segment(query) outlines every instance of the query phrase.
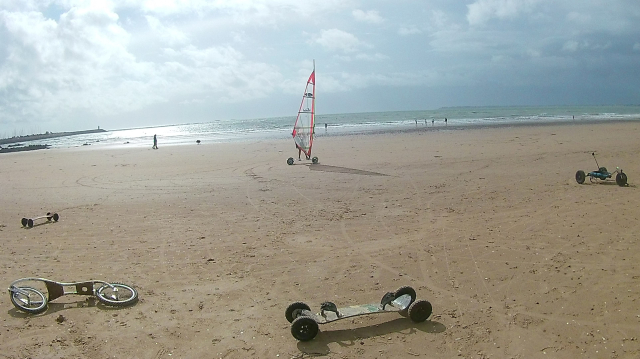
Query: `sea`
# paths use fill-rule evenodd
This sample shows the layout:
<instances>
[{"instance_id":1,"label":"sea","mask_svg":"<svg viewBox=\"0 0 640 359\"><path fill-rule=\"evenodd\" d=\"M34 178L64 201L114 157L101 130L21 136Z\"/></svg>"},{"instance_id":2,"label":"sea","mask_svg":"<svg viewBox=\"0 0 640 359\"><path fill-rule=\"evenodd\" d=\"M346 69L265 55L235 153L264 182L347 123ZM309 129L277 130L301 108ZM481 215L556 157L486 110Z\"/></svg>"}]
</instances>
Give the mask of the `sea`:
<instances>
[{"instance_id":1,"label":"sea","mask_svg":"<svg viewBox=\"0 0 640 359\"><path fill-rule=\"evenodd\" d=\"M626 105L624 106L577 106L531 107L516 106L510 107L448 107L431 110L333 114L316 114L315 127L316 141L325 136L333 136L419 130L433 130L440 131L469 129L474 127L528 125L580 122L584 123L610 121L640 121L640 105ZM153 136L157 134L159 146L195 144L198 139L201 143L250 142L280 139L291 139L291 133L295 120L295 116L265 118L219 120L201 123L187 123L140 128L108 129L104 132L28 141L19 143L23 145L47 145L53 148L63 148L83 146L108 147L152 146Z\"/></svg>"}]
</instances>

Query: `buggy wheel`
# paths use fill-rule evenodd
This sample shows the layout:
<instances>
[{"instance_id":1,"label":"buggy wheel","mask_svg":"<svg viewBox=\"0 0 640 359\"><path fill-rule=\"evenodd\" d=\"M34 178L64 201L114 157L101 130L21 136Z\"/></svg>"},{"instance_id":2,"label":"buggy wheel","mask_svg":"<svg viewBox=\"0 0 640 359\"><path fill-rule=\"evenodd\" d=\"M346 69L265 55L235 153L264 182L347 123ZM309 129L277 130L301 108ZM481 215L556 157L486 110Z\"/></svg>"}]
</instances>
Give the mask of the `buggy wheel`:
<instances>
[{"instance_id":1,"label":"buggy wheel","mask_svg":"<svg viewBox=\"0 0 640 359\"><path fill-rule=\"evenodd\" d=\"M294 161L295 160L291 157L287 159L287 164L289 165L293 165Z\"/></svg>"},{"instance_id":2,"label":"buggy wheel","mask_svg":"<svg viewBox=\"0 0 640 359\"><path fill-rule=\"evenodd\" d=\"M27 226L28 222L28 219L26 218L22 218L21 221L21 223L23 227Z\"/></svg>"},{"instance_id":3,"label":"buggy wheel","mask_svg":"<svg viewBox=\"0 0 640 359\"><path fill-rule=\"evenodd\" d=\"M47 308L48 301L44 294L36 289L29 287L10 287L11 301L16 308L22 311L32 314L38 314L44 312Z\"/></svg>"},{"instance_id":4,"label":"buggy wheel","mask_svg":"<svg viewBox=\"0 0 640 359\"><path fill-rule=\"evenodd\" d=\"M621 172L616 175L616 184L618 184L620 186L625 186L627 183L627 178L626 174Z\"/></svg>"},{"instance_id":5,"label":"buggy wheel","mask_svg":"<svg viewBox=\"0 0 640 359\"><path fill-rule=\"evenodd\" d=\"M425 300L418 300L411 304L408 310L408 313L411 320L416 323L425 322L423 321L427 320L432 313L432 307L431 303Z\"/></svg>"},{"instance_id":6,"label":"buggy wheel","mask_svg":"<svg viewBox=\"0 0 640 359\"><path fill-rule=\"evenodd\" d=\"M579 184L583 184L585 180L586 176L584 171L582 170L578 170L575 175L576 182Z\"/></svg>"},{"instance_id":7,"label":"buggy wheel","mask_svg":"<svg viewBox=\"0 0 640 359\"><path fill-rule=\"evenodd\" d=\"M95 294L100 302L106 305L119 307L126 306L136 303L138 300L138 294L135 289L127 285L120 283L112 283L109 285L106 284L98 289Z\"/></svg>"},{"instance_id":8,"label":"buggy wheel","mask_svg":"<svg viewBox=\"0 0 640 359\"><path fill-rule=\"evenodd\" d=\"M59 219L59 215L56 213L54 213L52 219L53 217L53 219L56 223Z\"/></svg>"},{"instance_id":9,"label":"buggy wheel","mask_svg":"<svg viewBox=\"0 0 640 359\"><path fill-rule=\"evenodd\" d=\"M315 320L310 317L306 316L300 316L293 321L291 325L291 333L293 337L300 341L308 341L313 339L318 334L319 330L318 324Z\"/></svg>"},{"instance_id":10,"label":"buggy wheel","mask_svg":"<svg viewBox=\"0 0 640 359\"><path fill-rule=\"evenodd\" d=\"M399 310L399 313L404 316L408 316L408 309L413 302L415 301L416 297L416 293L414 289L412 287L408 286L402 286L395 291L394 295L395 299L394 300L404 295L409 295L410 297L410 301L405 305L407 306L403 309Z\"/></svg>"},{"instance_id":11,"label":"buggy wheel","mask_svg":"<svg viewBox=\"0 0 640 359\"><path fill-rule=\"evenodd\" d=\"M315 164L319 163L318 162L318 157L316 156L315 155L312 159L312 163Z\"/></svg>"},{"instance_id":12,"label":"buggy wheel","mask_svg":"<svg viewBox=\"0 0 640 359\"><path fill-rule=\"evenodd\" d=\"M289 323L292 323L295 319L301 315L302 310L310 310L310 307L306 304L302 302L294 302L287 307L285 312L285 316Z\"/></svg>"},{"instance_id":13,"label":"buggy wheel","mask_svg":"<svg viewBox=\"0 0 640 359\"><path fill-rule=\"evenodd\" d=\"M28 219L27 221L27 225L30 229L31 228L34 226L34 222L33 219Z\"/></svg>"}]
</instances>

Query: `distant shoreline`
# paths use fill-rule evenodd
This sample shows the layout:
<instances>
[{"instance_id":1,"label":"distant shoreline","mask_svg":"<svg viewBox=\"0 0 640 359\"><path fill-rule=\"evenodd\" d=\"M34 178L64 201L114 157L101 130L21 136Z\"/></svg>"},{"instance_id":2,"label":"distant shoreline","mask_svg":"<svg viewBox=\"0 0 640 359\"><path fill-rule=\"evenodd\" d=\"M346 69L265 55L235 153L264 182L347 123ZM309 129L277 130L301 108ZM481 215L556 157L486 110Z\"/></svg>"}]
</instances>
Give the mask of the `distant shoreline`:
<instances>
[{"instance_id":1,"label":"distant shoreline","mask_svg":"<svg viewBox=\"0 0 640 359\"><path fill-rule=\"evenodd\" d=\"M560 121L543 121L535 122L531 121L496 123L470 124L459 124L450 120L447 125L442 125L441 119L438 125L434 126L430 123L424 125L419 121L415 128L411 125L403 128L380 128L364 130L353 130L348 132L328 133L321 133L317 129L313 138L322 137L349 136L378 135L408 133L417 133L435 131L468 130L505 128L520 127L534 127L557 126L577 126L597 124L610 124L640 122L640 117L627 119L604 119L578 120L572 119Z\"/></svg>"},{"instance_id":2,"label":"distant shoreline","mask_svg":"<svg viewBox=\"0 0 640 359\"><path fill-rule=\"evenodd\" d=\"M36 140L69 136L85 134L99 133L103 132L107 132L107 130L101 129L94 129L92 130L76 131L68 132L48 133L42 134L38 134L22 136L15 136L10 138L0 139L0 145L7 144L11 144L20 142L24 142Z\"/></svg>"}]
</instances>

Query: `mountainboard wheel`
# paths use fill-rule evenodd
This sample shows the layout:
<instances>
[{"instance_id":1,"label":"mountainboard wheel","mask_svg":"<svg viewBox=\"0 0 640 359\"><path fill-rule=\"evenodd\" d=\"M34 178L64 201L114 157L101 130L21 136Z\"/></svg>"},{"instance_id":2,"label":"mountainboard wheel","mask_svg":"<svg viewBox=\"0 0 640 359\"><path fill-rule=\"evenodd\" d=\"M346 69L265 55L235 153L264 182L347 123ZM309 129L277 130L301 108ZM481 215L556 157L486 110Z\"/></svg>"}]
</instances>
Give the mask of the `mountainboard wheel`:
<instances>
[{"instance_id":1,"label":"mountainboard wheel","mask_svg":"<svg viewBox=\"0 0 640 359\"><path fill-rule=\"evenodd\" d=\"M28 222L28 219L26 218L22 218L21 221L21 223L23 227L27 226Z\"/></svg>"},{"instance_id":2,"label":"mountainboard wheel","mask_svg":"<svg viewBox=\"0 0 640 359\"><path fill-rule=\"evenodd\" d=\"M289 321L287 322L291 323L298 317L299 317L302 310L310 310L310 307L306 304L302 302L294 302L287 307L285 313L285 318Z\"/></svg>"},{"instance_id":3,"label":"mountainboard wheel","mask_svg":"<svg viewBox=\"0 0 640 359\"><path fill-rule=\"evenodd\" d=\"M319 325L315 320L310 317L304 316L300 316L294 320L291 324L291 333L293 337L300 341L308 341L313 339L318 334L319 330Z\"/></svg>"},{"instance_id":4,"label":"mountainboard wheel","mask_svg":"<svg viewBox=\"0 0 640 359\"><path fill-rule=\"evenodd\" d=\"M585 172L581 170L578 170L575 175L576 182L579 184L583 184L585 180L586 176L585 177Z\"/></svg>"},{"instance_id":5,"label":"mountainboard wheel","mask_svg":"<svg viewBox=\"0 0 640 359\"><path fill-rule=\"evenodd\" d=\"M413 302L415 301L416 297L416 292L412 287L408 286L402 286L395 291L394 295L395 299L397 299L402 296L408 294L411 298L405 309L400 310L399 313L404 316L408 316L408 309Z\"/></svg>"},{"instance_id":6,"label":"mountainboard wheel","mask_svg":"<svg viewBox=\"0 0 640 359\"><path fill-rule=\"evenodd\" d=\"M312 159L312 163L315 164L319 163L318 162L318 157L316 156L315 155Z\"/></svg>"},{"instance_id":7,"label":"mountainboard wheel","mask_svg":"<svg viewBox=\"0 0 640 359\"><path fill-rule=\"evenodd\" d=\"M38 314L44 312L47 308L48 301L44 294L36 289L29 287L12 287L10 290L12 304L19 310L32 314Z\"/></svg>"},{"instance_id":8,"label":"mountainboard wheel","mask_svg":"<svg viewBox=\"0 0 640 359\"><path fill-rule=\"evenodd\" d=\"M625 186L627 183L627 177L625 173L618 173L616 176L616 184L618 184L620 186Z\"/></svg>"},{"instance_id":9,"label":"mountainboard wheel","mask_svg":"<svg viewBox=\"0 0 640 359\"><path fill-rule=\"evenodd\" d=\"M31 228L34 226L34 222L33 219L28 219L27 221L27 225L30 229Z\"/></svg>"},{"instance_id":10,"label":"mountainboard wheel","mask_svg":"<svg viewBox=\"0 0 640 359\"><path fill-rule=\"evenodd\" d=\"M293 165L294 161L295 160L291 157L287 159L287 164L289 165Z\"/></svg>"},{"instance_id":11,"label":"mountainboard wheel","mask_svg":"<svg viewBox=\"0 0 640 359\"><path fill-rule=\"evenodd\" d=\"M431 303L425 300L419 300L414 302L409 306L408 313L409 317L413 322L418 323L423 322L428 319L432 312L432 307Z\"/></svg>"},{"instance_id":12,"label":"mountainboard wheel","mask_svg":"<svg viewBox=\"0 0 640 359\"><path fill-rule=\"evenodd\" d=\"M131 305L138 301L138 294L135 289L125 284L119 283L111 283L111 286L105 285L98 289L95 294L99 301L106 305L119 307Z\"/></svg>"}]
</instances>

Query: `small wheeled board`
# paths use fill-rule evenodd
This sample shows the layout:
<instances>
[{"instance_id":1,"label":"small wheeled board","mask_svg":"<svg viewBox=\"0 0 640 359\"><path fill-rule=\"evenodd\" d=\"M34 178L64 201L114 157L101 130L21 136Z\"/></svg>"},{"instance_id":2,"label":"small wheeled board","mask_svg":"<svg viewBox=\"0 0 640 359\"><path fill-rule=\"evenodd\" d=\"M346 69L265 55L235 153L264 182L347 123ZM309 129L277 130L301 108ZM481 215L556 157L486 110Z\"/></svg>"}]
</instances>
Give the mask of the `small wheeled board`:
<instances>
[{"instance_id":1,"label":"small wheeled board","mask_svg":"<svg viewBox=\"0 0 640 359\"><path fill-rule=\"evenodd\" d=\"M416 300L416 292L412 287L404 286L393 292L387 292L383 297L380 303L356 305L347 307L339 308L332 302L325 302L321 304L321 311L318 313L311 312L310 307L306 304L302 302L295 302L289 305L285 312L285 317L291 324L291 333L293 337L300 341L308 341L313 339L319 333L319 324L324 324L343 319L362 315L382 313L396 312L404 316L408 316L415 323L423 322L428 319L432 312L432 307L431 303L425 300Z\"/></svg>"},{"instance_id":2,"label":"small wheeled board","mask_svg":"<svg viewBox=\"0 0 640 359\"><path fill-rule=\"evenodd\" d=\"M287 164L289 165L293 165L295 162L294 158L293 157L289 157L287 160ZM311 158L312 164L317 164L318 162L318 158L319 157L315 156Z\"/></svg>"},{"instance_id":3,"label":"small wheeled board","mask_svg":"<svg viewBox=\"0 0 640 359\"><path fill-rule=\"evenodd\" d=\"M30 314L38 314L47 310L49 302L65 295L76 295L95 296L99 301L105 305L115 307L121 307L131 305L138 301L138 294L137 290L130 286L122 283L111 283L103 281L94 280L83 282L74 282L68 283L55 281L44 278L28 277L30 278L22 278L12 282L8 289L11 301L17 309ZM42 282L46 288L44 292L35 288L36 282Z\"/></svg>"},{"instance_id":4,"label":"small wheeled board","mask_svg":"<svg viewBox=\"0 0 640 359\"><path fill-rule=\"evenodd\" d=\"M49 223L52 219L56 223L59 219L59 215L56 213L54 213L49 212L45 215L32 218L22 218L21 223L23 227L25 227L32 228L34 225L34 221L40 219L46 218Z\"/></svg>"}]
</instances>

